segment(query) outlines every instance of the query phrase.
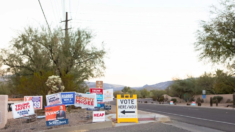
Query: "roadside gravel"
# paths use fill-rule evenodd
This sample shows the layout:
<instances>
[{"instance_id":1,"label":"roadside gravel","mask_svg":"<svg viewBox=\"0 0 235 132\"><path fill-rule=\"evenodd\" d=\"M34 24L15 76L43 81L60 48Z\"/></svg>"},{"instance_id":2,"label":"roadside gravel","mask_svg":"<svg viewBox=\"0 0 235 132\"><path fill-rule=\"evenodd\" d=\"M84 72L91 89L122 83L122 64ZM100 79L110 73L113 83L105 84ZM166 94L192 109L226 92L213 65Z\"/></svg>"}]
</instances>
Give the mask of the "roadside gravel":
<instances>
[{"instance_id":1,"label":"roadside gravel","mask_svg":"<svg viewBox=\"0 0 235 132\"><path fill-rule=\"evenodd\" d=\"M149 123L145 124L142 124L126 126L118 127L109 128L94 130L88 131L91 132L189 132L189 131L172 126L168 125L167 125L160 123Z\"/></svg>"}]
</instances>

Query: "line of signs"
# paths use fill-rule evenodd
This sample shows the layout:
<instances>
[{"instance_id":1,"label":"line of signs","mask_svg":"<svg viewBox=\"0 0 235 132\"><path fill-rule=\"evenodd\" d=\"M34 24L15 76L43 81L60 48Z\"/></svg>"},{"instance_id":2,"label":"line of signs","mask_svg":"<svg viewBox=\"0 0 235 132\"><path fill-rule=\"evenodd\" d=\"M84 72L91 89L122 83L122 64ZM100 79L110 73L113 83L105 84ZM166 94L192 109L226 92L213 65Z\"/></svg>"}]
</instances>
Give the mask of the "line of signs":
<instances>
[{"instance_id":1,"label":"line of signs","mask_svg":"<svg viewBox=\"0 0 235 132\"><path fill-rule=\"evenodd\" d=\"M105 121L105 116L104 111L99 111L101 107L102 108L109 110L111 109L111 106L106 106L105 108L105 102L113 101L113 89L110 89L104 90L101 88L90 88L90 92L89 94L73 92L62 92L54 94L46 95L46 98L47 106L45 106L45 110L46 122L47 126L61 125L68 124L68 120L66 117L66 111L65 107L70 105L74 105L76 107L86 108L89 111L93 111L93 122ZM34 110L42 109L43 103L42 104L43 97L41 96L24 96L24 102L15 104L12 105L12 109L13 117L14 119L28 116L36 114Z\"/></svg>"}]
</instances>

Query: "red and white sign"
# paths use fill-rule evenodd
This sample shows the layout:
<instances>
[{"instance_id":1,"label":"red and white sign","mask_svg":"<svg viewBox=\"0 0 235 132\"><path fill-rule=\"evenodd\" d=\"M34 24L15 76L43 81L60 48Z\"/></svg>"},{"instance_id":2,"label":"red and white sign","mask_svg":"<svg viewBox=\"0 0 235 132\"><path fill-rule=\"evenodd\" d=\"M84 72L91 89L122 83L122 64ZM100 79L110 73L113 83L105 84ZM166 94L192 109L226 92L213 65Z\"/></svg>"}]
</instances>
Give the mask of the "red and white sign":
<instances>
[{"instance_id":1,"label":"red and white sign","mask_svg":"<svg viewBox=\"0 0 235 132\"><path fill-rule=\"evenodd\" d=\"M75 105L76 107L89 108L93 108L97 106L96 94L88 94L76 93L75 96L76 94Z\"/></svg>"},{"instance_id":2,"label":"red and white sign","mask_svg":"<svg viewBox=\"0 0 235 132\"><path fill-rule=\"evenodd\" d=\"M191 104L193 106L197 105L195 104L197 103L193 101Z\"/></svg>"},{"instance_id":3,"label":"red and white sign","mask_svg":"<svg viewBox=\"0 0 235 132\"><path fill-rule=\"evenodd\" d=\"M31 101L33 102L33 105L34 109L42 109L42 103L43 97L41 96L24 96L24 102Z\"/></svg>"},{"instance_id":4,"label":"red and white sign","mask_svg":"<svg viewBox=\"0 0 235 132\"><path fill-rule=\"evenodd\" d=\"M101 88L90 88L90 94L94 93L98 94L102 94L103 96L103 89Z\"/></svg>"},{"instance_id":5,"label":"red and white sign","mask_svg":"<svg viewBox=\"0 0 235 132\"><path fill-rule=\"evenodd\" d=\"M28 102L19 103L15 104L12 105L12 109L13 117L14 119L22 117L31 115L35 114L33 106L33 102L32 101L28 101Z\"/></svg>"},{"instance_id":6,"label":"red and white sign","mask_svg":"<svg viewBox=\"0 0 235 132\"><path fill-rule=\"evenodd\" d=\"M93 111L93 122L100 122L105 121L105 111Z\"/></svg>"}]
</instances>

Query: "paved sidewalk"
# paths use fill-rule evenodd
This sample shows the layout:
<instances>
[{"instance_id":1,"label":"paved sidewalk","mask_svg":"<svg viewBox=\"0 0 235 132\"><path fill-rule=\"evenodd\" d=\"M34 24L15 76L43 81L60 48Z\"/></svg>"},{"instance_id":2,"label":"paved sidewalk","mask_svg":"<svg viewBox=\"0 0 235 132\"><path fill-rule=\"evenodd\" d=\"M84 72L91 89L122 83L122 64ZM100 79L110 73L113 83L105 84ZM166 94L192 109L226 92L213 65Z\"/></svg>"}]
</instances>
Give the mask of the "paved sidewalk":
<instances>
[{"instance_id":1,"label":"paved sidewalk","mask_svg":"<svg viewBox=\"0 0 235 132\"><path fill-rule=\"evenodd\" d=\"M138 110L138 123L117 123L116 118L116 105L111 105L111 107L110 114L106 116L106 121L112 121L113 123L113 127L126 126L140 124L144 124L152 122L157 122L164 123L171 122L170 118L167 116L163 115L150 112L142 111L143 110Z\"/></svg>"}]
</instances>

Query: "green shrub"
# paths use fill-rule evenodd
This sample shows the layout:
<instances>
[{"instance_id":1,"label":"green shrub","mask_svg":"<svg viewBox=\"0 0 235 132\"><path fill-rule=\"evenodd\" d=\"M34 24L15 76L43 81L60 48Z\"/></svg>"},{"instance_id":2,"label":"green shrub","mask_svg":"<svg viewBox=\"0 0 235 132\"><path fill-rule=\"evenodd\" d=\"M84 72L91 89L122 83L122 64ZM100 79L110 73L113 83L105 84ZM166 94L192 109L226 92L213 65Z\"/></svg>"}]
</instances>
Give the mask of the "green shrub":
<instances>
[{"instance_id":1,"label":"green shrub","mask_svg":"<svg viewBox=\"0 0 235 132\"><path fill-rule=\"evenodd\" d=\"M172 103L176 103L178 101L176 99L172 99L170 100L174 102Z\"/></svg>"},{"instance_id":2,"label":"green shrub","mask_svg":"<svg viewBox=\"0 0 235 132\"><path fill-rule=\"evenodd\" d=\"M214 96L213 99L213 103L214 101L214 100L218 99L218 103L220 103L223 98L222 96Z\"/></svg>"},{"instance_id":3,"label":"green shrub","mask_svg":"<svg viewBox=\"0 0 235 132\"><path fill-rule=\"evenodd\" d=\"M230 103L232 101L229 99L227 99L226 103Z\"/></svg>"},{"instance_id":4,"label":"green shrub","mask_svg":"<svg viewBox=\"0 0 235 132\"><path fill-rule=\"evenodd\" d=\"M165 101L164 100L164 96L161 96L158 101L161 102Z\"/></svg>"},{"instance_id":5,"label":"green shrub","mask_svg":"<svg viewBox=\"0 0 235 132\"><path fill-rule=\"evenodd\" d=\"M157 100L156 96L154 96L152 97L153 101L156 101Z\"/></svg>"},{"instance_id":6,"label":"green shrub","mask_svg":"<svg viewBox=\"0 0 235 132\"><path fill-rule=\"evenodd\" d=\"M201 103L204 103L204 101L205 100L201 99Z\"/></svg>"},{"instance_id":7,"label":"green shrub","mask_svg":"<svg viewBox=\"0 0 235 132\"><path fill-rule=\"evenodd\" d=\"M195 101L195 99L193 97L189 99L190 102Z\"/></svg>"},{"instance_id":8,"label":"green shrub","mask_svg":"<svg viewBox=\"0 0 235 132\"><path fill-rule=\"evenodd\" d=\"M198 97L196 101L196 103L202 103L200 97Z\"/></svg>"}]
</instances>

